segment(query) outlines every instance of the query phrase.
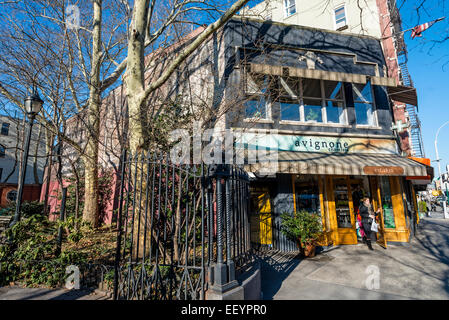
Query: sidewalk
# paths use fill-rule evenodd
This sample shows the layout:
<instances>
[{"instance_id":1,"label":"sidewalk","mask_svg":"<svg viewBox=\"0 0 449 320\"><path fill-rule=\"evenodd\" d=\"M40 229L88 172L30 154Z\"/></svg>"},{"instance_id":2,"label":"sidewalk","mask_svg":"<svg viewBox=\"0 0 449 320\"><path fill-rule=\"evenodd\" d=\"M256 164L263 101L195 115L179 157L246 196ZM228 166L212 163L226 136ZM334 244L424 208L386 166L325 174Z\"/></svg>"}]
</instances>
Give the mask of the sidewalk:
<instances>
[{"instance_id":1,"label":"sidewalk","mask_svg":"<svg viewBox=\"0 0 449 320\"><path fill-rule=\"evenodd\" d=\"M102 294L98 294L93 291L81 290L53 289L33 288L25 288L14 286L10 286L8 287L0 287L0 300L108 300L108 298Z\"/></svg>"},{"instance_id":2,"label":"sidewalk","mask_svg":"<svg viewBox=\"0 0 449 320\"><path fill-rule=\"evenodd\" d=\"M273 256L266 256L262 258L262 288L264 299L273 299L277 300L288 299L361 299L365 300L386 299L449 299L449 220L440 219L437 212L429 218L422 218L417 237L409 244L389 244L387 251L376 244L373 251L369 251L366 245L342 246L336 247L311 259L290 259L288 255L279 253ZM368 290L367 286L372 282L367 280L373 269L379 271L379 289Z\"/></svg>"}]
</instances>

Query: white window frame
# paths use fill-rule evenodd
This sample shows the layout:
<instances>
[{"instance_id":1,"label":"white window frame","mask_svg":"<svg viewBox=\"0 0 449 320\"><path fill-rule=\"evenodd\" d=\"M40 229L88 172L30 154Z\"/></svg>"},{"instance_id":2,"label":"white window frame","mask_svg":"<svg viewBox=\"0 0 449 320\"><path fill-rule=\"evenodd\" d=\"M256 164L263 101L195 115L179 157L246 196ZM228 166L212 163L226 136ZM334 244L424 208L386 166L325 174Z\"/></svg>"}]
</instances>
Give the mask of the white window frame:
<instances>
[{"instance_id":1,"label":"white window frame","mask_svg":"<svg viewBox=\"0 0 449 320\"><path fill-rule=\"evenodd\" d=\"M356 105L355 105L357 102L362 103L366 103L364 102L356 99L354 95L354 88L352 88L353 92L354 112L355 119L356 123L356 127L363 128L379 128L378 123L377 112L376 103L373 85L372 84L370 80L367 80L367 83L364 85L368 84L369 82L371 92L372 100L370 104L371 104L372 108L372 120L373 118L372 124L361 124L357 123ZM357 84L355 83L350 84L353 86Z\"/></svg>"},{"instance_id":2,"label":"white window frame","mask_svg":"<svg viewBox=\"0 0 449 320\"><path fill-rule=\"evenodd\" d=\"M269 89L267 93L262 93L248 92L248 74L245 70L245 89L246 99L243 103L244 121L247 122L267 122L271 123L272 121L272 117L271 106L272 106L270 94ZM246 102L250 101L251 100L256 100L256 98L260 98L262 97L266 98L265 99L265 104L266 108L265 110L266 116L265 118L257 117L247 117L246 114L246 105L245 107ZM265 77L269 77L268 75L264 75Z\"/></svg>"},{"instance_id":3,"label":"white window frame","mask_svg":"<svg viewBox=\"0 0 449 320\"><path fill-rule=\"evenodd\" d=\"M325 106L324 102L323 87L323 81L320 79L314 79L300 78L300 102L302 111L301 116L301 120L303 123L312 124L325 124L325 116L323 111ZM304 99L317 100L320 98L310 97L304 97L304 93L303 82L302 80L319 80L320 85L321 101L321 117L322 121L320 122L313 120L306 120L305 117L305 110Z\"/></svg>"},{"instance_id":4,"label":"white window frame","mask_svg":"<svg viewBox=\"0 0 449 320\"><path fill-rule=\"evenodd\" d=\"M334 29L337 30L341 28L349 25L348 18L346 10L346 8L345 4L341 4L341 5L336 6L333 11L333 13ZM339 25L337 24L337 20L336 11L341 9L342 7L344 11L345 24L343 25Z\"/></svg>"},{"instance_id":5,"label":"white window frame","mask_svg":"<svg viewBox=\"0 0 449 320\"><path fill-rule=\"evenodd\" d=\"M344 82L340 81L334 81L336 82L340 82L341 84L341 88L340 88L342 95L342 99L331 99L326 97L324 83L325 80L321 80L322 93L323 99L323 123L329 124L332 125L348 125L348 119L347 112L346 99L344 87ZM342 111L343 123L340 123L328 122L327 115L327 106L326 102L328 101L337 102L342 102Z\"/></svg>"},{"instance_id":6,"label":"white window frame","mask_svg":"<svg viewBox=\"0 0 449 320\"><path fill-rule=\"evenodd\" d=\"M293 4L292 5L291 0L284 0L284 14L285 18L287 18L297 13L296 6L296 0L292 0ZM289 13L291 8L294 8L295 12L293 13Z\"/></svg>"},{"instance_id":7,"label":"white window frame","mask_svg":"<svg viewBox=\"0 0 449 320\"><path fill-rule=\"evenodd\" d=\"M307 124L308 125L341 126L348 126L348 121L347 108L345 94L343 84L341 89L342 95L342 100L336 99L327 99L325 95L324 80L320 79L321 105L321 115L322 121L320 122L311 120L305 121L305 112L303 86L303 80L311 80L306 78L297 78L299 83L298 90L299 88L299 96L288 97L293 100L297 99L299 110L300 120L282 120L281 104L280 100L275 102L276 106L279 108L280 124L285 124L289 123L301 125ZM342 102L342 112L343 122L341 123L328 122L327 117L327 108L326 101ZM312 96L310 99L314 99Z\"/></svg>"}]
</instances>

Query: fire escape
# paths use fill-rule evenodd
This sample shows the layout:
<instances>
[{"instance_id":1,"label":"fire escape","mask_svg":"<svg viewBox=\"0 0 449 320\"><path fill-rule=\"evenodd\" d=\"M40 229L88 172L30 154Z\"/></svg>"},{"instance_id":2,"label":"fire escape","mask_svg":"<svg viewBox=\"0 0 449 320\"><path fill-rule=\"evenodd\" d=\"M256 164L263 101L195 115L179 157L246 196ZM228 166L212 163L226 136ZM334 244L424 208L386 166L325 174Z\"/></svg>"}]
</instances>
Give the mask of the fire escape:
<instances>
[{"instance_id":1,"label":"fire escape","mask_svg":"<svg viewBox=\"0 0 449 320\"><path fill-rule=\"evenodd\" d=\"M402 85L406 86L413 87L413 82L410 76L407 65L408 58L407 55L407 50L402 32L402 23L399 12L397 8L395 0L388 1L394 37L393 38L395 45L398 59L399 73L399 79ZM424 158L425 154L421 130L421 124L418 115L418 110L417 106L406 104L406 110L408 117L408 121L410 125L409 129L410 137L409 135L411 150L412 148L412 156L417 157Z\"/></svg>"}]
</instances>

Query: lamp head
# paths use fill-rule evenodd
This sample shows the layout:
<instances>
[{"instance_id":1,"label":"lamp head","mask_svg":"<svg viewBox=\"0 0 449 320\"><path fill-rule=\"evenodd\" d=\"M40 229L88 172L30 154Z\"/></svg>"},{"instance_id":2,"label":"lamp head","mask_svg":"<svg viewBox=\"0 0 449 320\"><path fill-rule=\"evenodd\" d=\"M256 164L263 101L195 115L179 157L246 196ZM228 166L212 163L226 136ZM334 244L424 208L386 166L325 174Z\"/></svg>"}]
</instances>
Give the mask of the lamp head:
<instances>
[{"instance_id":1,"label":"lamp head","mask_svg":"<svg viewBox=\"0 0 449 320\"><path fill-rule=\"evenodd\" d=\"M30 116L36 116L40 111L42 107L44 102L43 101L39 96L39 95L34 87L33 89L33 93L26 98L25 101L25 109L26 113Z\"/></svg>"}]
</instances>

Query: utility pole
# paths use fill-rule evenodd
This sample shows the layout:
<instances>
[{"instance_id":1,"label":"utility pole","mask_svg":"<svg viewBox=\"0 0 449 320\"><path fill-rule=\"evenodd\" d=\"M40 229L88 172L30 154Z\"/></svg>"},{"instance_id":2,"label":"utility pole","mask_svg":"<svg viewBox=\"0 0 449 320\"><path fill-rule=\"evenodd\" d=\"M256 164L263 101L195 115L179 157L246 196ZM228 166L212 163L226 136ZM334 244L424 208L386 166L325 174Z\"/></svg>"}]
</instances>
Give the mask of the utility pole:
<instances>
[{"instance_id":1,"label":"utility pole","mask_svg":"<svg viewBox=\"0 0 449 320\"><path fill-rule=\"evenodd\" d=\"M442 190L442 186L443 180L442 182L441 165L441 160L439 157L437 143L438 136L440 131L445 125L449 124L449 121L447 121L441 126L440 127L437 131L435 139L435 146L436 160L434 160L438 162L438 171L440 183L440 190ZM443 208L444 212L444 217L445 219L449 219L449 215L447 211L446 198L446 194L442 193L444 194Z\"/></svg>"}]
</instances>

